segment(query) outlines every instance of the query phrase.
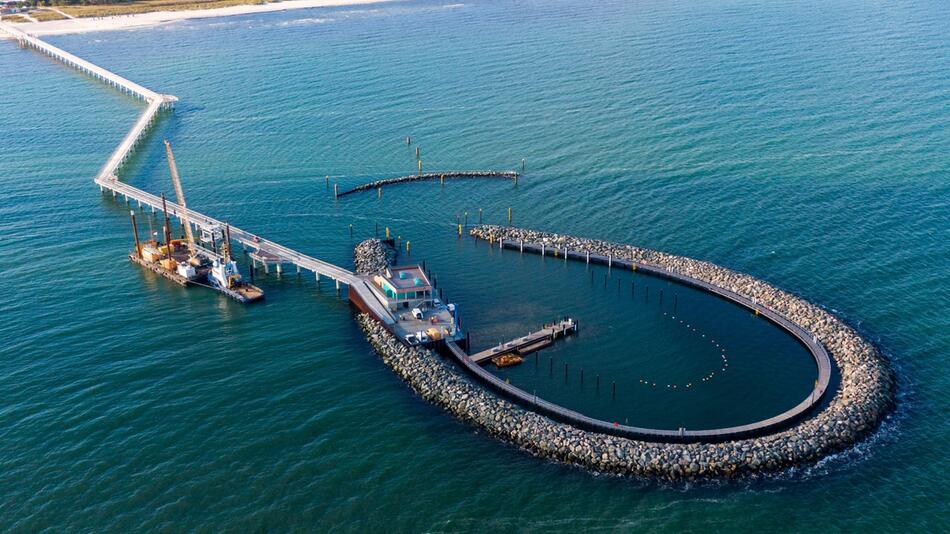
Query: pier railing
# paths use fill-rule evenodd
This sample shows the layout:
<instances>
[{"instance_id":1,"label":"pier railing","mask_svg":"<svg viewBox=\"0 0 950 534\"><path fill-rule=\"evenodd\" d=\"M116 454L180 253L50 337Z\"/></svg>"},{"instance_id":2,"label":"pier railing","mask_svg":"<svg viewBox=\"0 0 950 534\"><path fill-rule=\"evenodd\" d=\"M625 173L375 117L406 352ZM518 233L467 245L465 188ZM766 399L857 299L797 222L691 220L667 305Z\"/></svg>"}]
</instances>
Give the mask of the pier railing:
<instances>
[{"instance_id":1,"label":"pier railing","mask_svg":"<svg viewBox=\"0 0 950 534\"><path fill-rule=\"evenodd\" d=\"M94 181L104 191L111 191L114 197L121 194L127 202L134 201L149 207L154 211L162 209L162 199L118 180L118 172L148 132L161 110L172 107L179 99L172 95L158 93L30 35L7 23L0 22L0 31L9 35L22 46L35 49L67 65L146 102L147 106L97 174ZM273 262L291 264L314 273L318 281L321 275L335 281L338 290L342 283L361 295L374 314L385 323L392 323L391 314L379 301L361 278L346 269L304 254L278 243L260 237L237 227L230 226L231 238L253 251L266 254ZM166 201L168 213L181 221L186 212L190 222L198 230L223 227L226 223L191 209L186 209L173 202Z\"/></svg>"}]
</instances>

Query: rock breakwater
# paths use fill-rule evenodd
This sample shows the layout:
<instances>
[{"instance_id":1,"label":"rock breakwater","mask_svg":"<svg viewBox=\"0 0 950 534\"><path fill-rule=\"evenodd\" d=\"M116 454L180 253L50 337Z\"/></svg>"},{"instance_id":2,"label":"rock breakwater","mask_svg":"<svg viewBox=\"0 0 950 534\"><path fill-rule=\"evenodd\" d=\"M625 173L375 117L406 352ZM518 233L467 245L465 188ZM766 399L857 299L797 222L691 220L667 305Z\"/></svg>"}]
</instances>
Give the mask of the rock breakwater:
<instances>
[{"instance_id":1,"label":"rock breakwater","mask_svg":"<svg viewBox=\"0 0 950 534\"><path fill-rule=\"evenodd\" d=\"M474 236L495 241L501 239L541 244L576 251L584 251L661 266L756 299L813 333L825 346L841 371L841 386L824 410L784 431L755 438L713 443L662 443L643 441L587 431L556 421L498 397L473 382L456 367L431 350L403 345L393 334L366 314L358 319L372 346L382 359L422 397L474 425L537 456L600 472L672 480L731 478L779 472L790 467L809 464L848 447L874 430L893 404L894 382L890 369L877 349L829 312L755 278L710 263L636 247L506 227L477 226L471 232Z\"/></svg>"},{"instance_id":2,"label":"rock breakwater","mask_svg":"<svg viewBox=\"0 0 950 534\"><path fill-rule=\"evenodd\" d=\"M360 185L340 193L336 196L340 197L363 191L380 188L385 186L397 184L421 181L444 180L466 178L496 178L514 180L519 177L519 173L512 171L448 171L450 172L432 173L424 173L393 178L378 180Z\"/></svg>"},{"instance_id":3,"label":"rock breakwater","mask_svg":"<svg viewBox=\"0 0 950 534\"><path fill-rule=\"evenodd\" d=\"M391 242L373 238L365 240L356 245L354 249L354 266L357 274L372 274L377 273L392 265L396 258L397 253Z\"/></svg>"}]
</instances>

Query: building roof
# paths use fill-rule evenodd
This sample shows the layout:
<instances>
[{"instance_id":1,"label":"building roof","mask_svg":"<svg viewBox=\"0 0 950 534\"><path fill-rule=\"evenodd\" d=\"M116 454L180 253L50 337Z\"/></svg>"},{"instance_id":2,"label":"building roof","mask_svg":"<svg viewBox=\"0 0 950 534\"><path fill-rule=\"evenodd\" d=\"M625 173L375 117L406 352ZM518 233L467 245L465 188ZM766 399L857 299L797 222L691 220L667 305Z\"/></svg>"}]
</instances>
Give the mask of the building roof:
<instances>
[{"instance_id":1,"label":"building roof","mask_svg":"<svg viewBox=\"0 0 950 534\"><path fill-rule=\"evenodd\" d=\"M428 278L419 265L412 266L392 267L386 270L383 274L384 279L394 288L398 291L422 291L431 289L431 284Z\"/></svg>"}]
</instances>

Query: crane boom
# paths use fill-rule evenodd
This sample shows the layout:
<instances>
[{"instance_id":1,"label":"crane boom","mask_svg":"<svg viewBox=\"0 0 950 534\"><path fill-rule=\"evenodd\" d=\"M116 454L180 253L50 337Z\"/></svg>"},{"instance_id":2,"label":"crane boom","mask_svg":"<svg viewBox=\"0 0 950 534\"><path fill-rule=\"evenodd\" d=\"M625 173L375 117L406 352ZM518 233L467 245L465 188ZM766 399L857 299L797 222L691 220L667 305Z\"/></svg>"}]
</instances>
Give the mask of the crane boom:
<instances>
[{"instance_id":1,"label":"crane boom","mask_svg":"<svg viewBox=\"0 0 950 534\"><path fill-rule=\"evenodd\" d=\"M182 207L181 218L185 229L190 258L195 258L197 253L192 229L187 214L187 209L184 195L173 153L169 142L165 139L164 143L170 172L176 194L178 204Z\"/></svg>"}]
</instances>

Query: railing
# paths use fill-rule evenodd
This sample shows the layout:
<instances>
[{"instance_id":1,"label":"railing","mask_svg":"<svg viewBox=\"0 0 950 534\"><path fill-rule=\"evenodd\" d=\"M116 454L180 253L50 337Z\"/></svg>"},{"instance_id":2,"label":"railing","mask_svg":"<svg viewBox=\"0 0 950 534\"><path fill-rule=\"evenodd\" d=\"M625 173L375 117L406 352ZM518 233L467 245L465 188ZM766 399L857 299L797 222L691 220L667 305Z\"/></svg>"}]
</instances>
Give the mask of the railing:
<instances>
[{"instance_id":1,"label":"railing","mask_svg":"<svg viewBox=\"0 0 950 534\"><path fill-rule=\"evenodd\" d=\"M657 266L583 252L567 251L556 250L574 259L633 270L635 266L637 272L665 278L706 291L758 313L792 335L807 348L817 364L818 378L811 393L796 406L771 418L740 426L703 430L663 430L630 426L596 419L539 398L502 380L476 363L454 343L446 344L453 359L475 378L501 395L525 407L557 420L587 430L639 440L663 442L717 442L763 435L789 426L800 419L820 403L830 383L831 363L828 353L818 340L803 328L771 309L756 303L744 296L701 280L663 269ZM553 253L555 249L514 241L503 241L499 246L536 253Z\"/></svg>"}]
</instances>

